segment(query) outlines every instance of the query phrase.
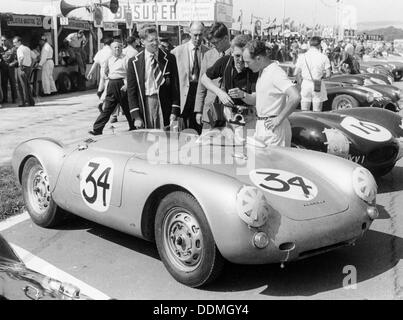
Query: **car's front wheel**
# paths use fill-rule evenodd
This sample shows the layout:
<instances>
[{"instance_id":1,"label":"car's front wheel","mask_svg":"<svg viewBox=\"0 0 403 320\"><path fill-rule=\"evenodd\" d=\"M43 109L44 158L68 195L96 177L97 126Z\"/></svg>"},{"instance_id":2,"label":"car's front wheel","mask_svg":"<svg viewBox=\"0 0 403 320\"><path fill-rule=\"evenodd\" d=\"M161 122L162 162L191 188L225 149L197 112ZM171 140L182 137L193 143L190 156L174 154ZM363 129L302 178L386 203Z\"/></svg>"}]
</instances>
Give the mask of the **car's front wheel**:
<instances>
[{"instance_id":1,"label":"car's front wheel","mask_svg":"<svg viewBox=\"0 0 403 320\"><path fill-rule=\"evenodd\" d=\"M168 194L161 202L157 210L155 222L155 238L160 257L170 274L178 281L190 287L199 287L207 284L216 279L222 270L224 264L224 260L217 248L207 220L201 207L194 197L185 192L179 191Z\"/></svg>"},{"instance_id":2,"label":"car's front wheel","mask_svg":"<svg viewBox=\"0 0 403 320\"><path fill-rule=\"evenodd\" d=\"M24 166L22 174L22 184L23 196L29 214L34 223L45 228L50 228L55 226L61 222L64 217L64 214L54 201L51 194L51 188L47 172L37 158L31 157L33 158L28 159Z\"/></svg>"},{"instance_id":3,"label":"car's front wheel","mask_svg":"<svg viewBox=\"0 0 403 320\"><path fill-rule=\"evenodd\" d=\"M353 97L348 95L342 94L344 95L338 95L333 101L332 106L332 110L341 110L354 108L359 107L359 102Z\"/></svg>"}]
</instances>

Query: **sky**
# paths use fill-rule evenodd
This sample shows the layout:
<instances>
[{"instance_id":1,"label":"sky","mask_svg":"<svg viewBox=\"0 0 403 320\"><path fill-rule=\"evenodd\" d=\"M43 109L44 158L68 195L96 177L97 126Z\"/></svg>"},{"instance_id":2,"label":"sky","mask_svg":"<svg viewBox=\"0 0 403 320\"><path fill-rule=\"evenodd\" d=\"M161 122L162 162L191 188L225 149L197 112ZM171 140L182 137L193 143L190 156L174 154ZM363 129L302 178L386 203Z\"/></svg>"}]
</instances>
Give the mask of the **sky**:
<instances>
[{"instance_id":1,"label":"sky","mask_svg":"<svg viewBox=\"0 0 403 320\"><path fill-rule=\"evenodd\" d=\"M307 23L312 25L318 23L328 25L336 23L336 0L233 0L234 8L234 17L237 18L241 8L243 11L243 17L244 23L249 23L251 14L263 18L270 17L271 21L276 16L278 22L283 16L283 1L286 5L286 17L290 17L297 22ZM403 0L344 0L345 5L352 5L356 6L358 13L357 19L358 23L362 22L377 21L399 21L403 24Z\"/></svg>"}]
</instances>

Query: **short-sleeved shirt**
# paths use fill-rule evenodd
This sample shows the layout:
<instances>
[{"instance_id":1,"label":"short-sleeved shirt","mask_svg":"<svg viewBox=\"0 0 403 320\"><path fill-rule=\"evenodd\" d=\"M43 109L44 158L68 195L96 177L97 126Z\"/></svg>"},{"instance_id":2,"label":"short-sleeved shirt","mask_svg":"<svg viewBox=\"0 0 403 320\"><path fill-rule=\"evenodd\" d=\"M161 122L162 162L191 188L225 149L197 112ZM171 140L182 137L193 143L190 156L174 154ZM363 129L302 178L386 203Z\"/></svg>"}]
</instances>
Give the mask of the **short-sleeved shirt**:
<instances>
[{"instance_id":1,"label":"short-sleeved shirt","mask_svg":"<svg viewBox=\"0 0 403 320\"><path fill-rule=\"evenodd\" d=\"M99 64L102 67L105 62L108 58L112 56L112 50L110 46L105 45L102 49L97 52L93 59L94 61L95 62Z\"/></svg>"},{"instance_id":2,"label":"short-sleeved shirt","mask_svg":"<svg viewBox=\"0 0 403 320\"><path fill-rule=\"evenodd\" d=\"M302 78L309 81L316 80L322 79L324 74L326 70L331 68L330 61L328 57L315 48L310 48L308 52L300 56L297 61L296 66L296 70L301 69L302 71ZM309 65L309 70L308 68ZM311 76L312 73L312 78Z\"/></svg>"},{"instance_id":3,"label":"short-sleeved shirt","mask_svg":"<svg viewBox=\"0 0 403 320\"><path fill-rule=\"evenodd\" d=\"M31 51L27 46L21 45L17 50L17 55L18 61L21 67L22 66L31 67L32 63L32 60Z\"/></svg>"},{"instance_id":4,"label":"short-sleeved shirt","mask_svg":"<svg viewBox=\"0 0 403 320\"><path fill-rule=\"evenodd\" d=\"M226 92L227 91L234 88L238 88L247 93L255 92L256 88L256 84L258 77L258 73L254 73L248 68L244 68L240 73L236 70L233 57L229 55L227 55L217 60L213 66L206 70L206 76L212 80L223 78L224 74L225 74L223 86ZM245 102L241 99L234 99L234 103L237 105L245 105Z\"/></svg>"},{"instance_id":5,"label":"short-sleeved shirt","mask_svg":"<svg viewBox=\"0 0 403 320\"><path fill-rule=\"evenodd\" d=\"M272 63L263 70L257 81L256 88L256 107L258 116L261 117L278 116L286 104L287 97L285 93L293 85L292 81L288 77L285 71L276 63Z\"/></svg>"},{"instance_id":6,"label":"short-sleeved shirt","mask_svg":"<svg viewBox=\"0 0 403 320\"><path fill-rule=\"evenodd\" d=\"M80 38L79 38L77 33L70 33L66 38L66 39L69 43L70 46L74 48L81 48L82 44L85 43L86 43L86 38L84 35Z\"/></svg>"}]
</instances>

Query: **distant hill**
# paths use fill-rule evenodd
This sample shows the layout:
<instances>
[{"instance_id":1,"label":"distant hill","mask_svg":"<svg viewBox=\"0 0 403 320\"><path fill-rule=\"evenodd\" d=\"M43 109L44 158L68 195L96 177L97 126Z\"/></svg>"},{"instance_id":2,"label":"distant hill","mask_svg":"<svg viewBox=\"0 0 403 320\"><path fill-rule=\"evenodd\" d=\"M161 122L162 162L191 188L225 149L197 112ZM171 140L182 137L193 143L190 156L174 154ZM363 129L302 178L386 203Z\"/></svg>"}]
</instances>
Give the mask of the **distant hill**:
<instances>
[{"instance_id":1,"label":"distant hill","mask_svg":"<svg viewBox=\"0 0 403 320\"><path fill-rule=\"evenodd\" d=\"M386 28L392 26L396 28L402 28L403 30L403 20L399 20L401 21L382 21L362 22L358 23L358 27L357 25L359 31L367 30L380 29Z\"/></svg>"},{"instance_id":2,"label":"distant hill","mask_svg":"<svg viewBox=\"0 0 403 320\"><path fill-rule=\"evenodd\" d=\"M403 29L397 28L396 28L392 26L389 27L376 29L368 30L362 30L358 32L361 33L365 33L371 35L383 35L386 42L387 41L392 41L396 39L403 39Z\"/></svg>"}]
</instances>

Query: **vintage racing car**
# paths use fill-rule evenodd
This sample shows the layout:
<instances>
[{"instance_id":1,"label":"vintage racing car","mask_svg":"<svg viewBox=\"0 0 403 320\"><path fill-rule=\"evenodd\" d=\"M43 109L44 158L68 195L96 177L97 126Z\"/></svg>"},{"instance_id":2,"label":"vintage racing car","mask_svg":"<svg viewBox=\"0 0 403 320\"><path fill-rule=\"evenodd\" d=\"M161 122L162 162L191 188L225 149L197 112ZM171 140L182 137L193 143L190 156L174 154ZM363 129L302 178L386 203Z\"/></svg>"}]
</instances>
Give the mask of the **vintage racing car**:
<instances>
[{"instance_id":1,"label":"vintage racing car","mask_svg":"<svg viewBox=\"0 0 403 320\"><path fill-rule=\"evenodd\" d=\"M327 80L324 80L328 96L328 100L323 105L323 111L328 111L361 107L373 107L385 109L395 112L401 111L400 110L399 102L401 98L401 94L399 89L390 85L381 85L380 83L381 79L385 80L383 76L373 75L360 75L338 74ZM279 64L286 72L291 80L295 81L294 71L295 67L289 64Z\"/></svg>"},{"instance_id":2,"label":"vintage racing car","mask_svg":"<svg viewBox=\"0 0 403 320\"><path fill-rule=\"evenodd\" d=\"M291 115L290 120L292 128L292 143L294 147L303 148L333 154L353 161L369 169L374 176L381 176L386 174L392 170L398 160L403 157L403 124L401 116L390 111L374 108L358 108L356 109L349 109L332 112L315 113L311 112L298 112Z\"/></svg>"},{"instance_id":3,"label":"vintage racing car","mask_svg":"<svg viewBox=\"0 0 403 320\"><path fill-rule=\"evenodd\" d=\"M340 82L347 83L364 86L369 85L374 85L378 84L383 85L392 85L393 81L393 78L391 79L384 75L378 74L367 74L369 73L361 74L348 74L343 73L339 74L333 74L331 78L328 80L335 82Z\"/></svg>"},{"instance_id":4,"label":"vintage racing car","mask_svg":"<svg viewBox=\"0 0 403 320\"><path fill-rule=\"evenodd\" d=\"M389 110L395 112L400 111L399 101L400 99L400 90L392 86L380 85L362 86L349 84L347 83L325 80L328 97L327 101L323 103L323 111L328 111L353 108L362 107L374 107Z\"/></svg>"},{"instance_id":5,"label":"vintage racing car","mask_svg":"<svg viewBox=\"0 0 403 320\"><path fill-rule=\"evenodd\" d=\"M13 169L22 187L27 209L33 221L43 227L53 227L62 222L64 214L68 212L131 235L155 242L162 261L169 272L178 281L193 288L212 282L220 273L225 260L240 264L284 263L305 258L355 243L369 228L378 215L376 204L377 185L371 173L358 164L332 155L293 148L269 148L262 142L250 138L247 143L237 144L227 130L216 129L200 137L195 134L142 130L115 135L97 136L69 145L47 138L32 139L21 144L15 150L12 161Z\"/></svg>"},{"instance_id":6,"label":"vintage racing car","mask_svg":"<svg viewBox=\"0 0 403 320\"><path fill-rule=\"evenodd\" d=\"M59 281L27 268L23 262L4 238L0 234L0 300L87 300L91 300L89 297L81 293L79 288L71 284Z\"/></svg>"},{"instance_id":7,"label":"vintage racing car","mask_svg":"<svg viewBox=\"0 0 403 320\"><path fill-rule=\"evenodd\" d=\"M392 73L395 81L400 81L403 77L403 61L401 57L396 57L392 56L388 57L374 57L364 56L364 64L367 66L379 67L384 67Z\"/></svg>"}]
</instances>

